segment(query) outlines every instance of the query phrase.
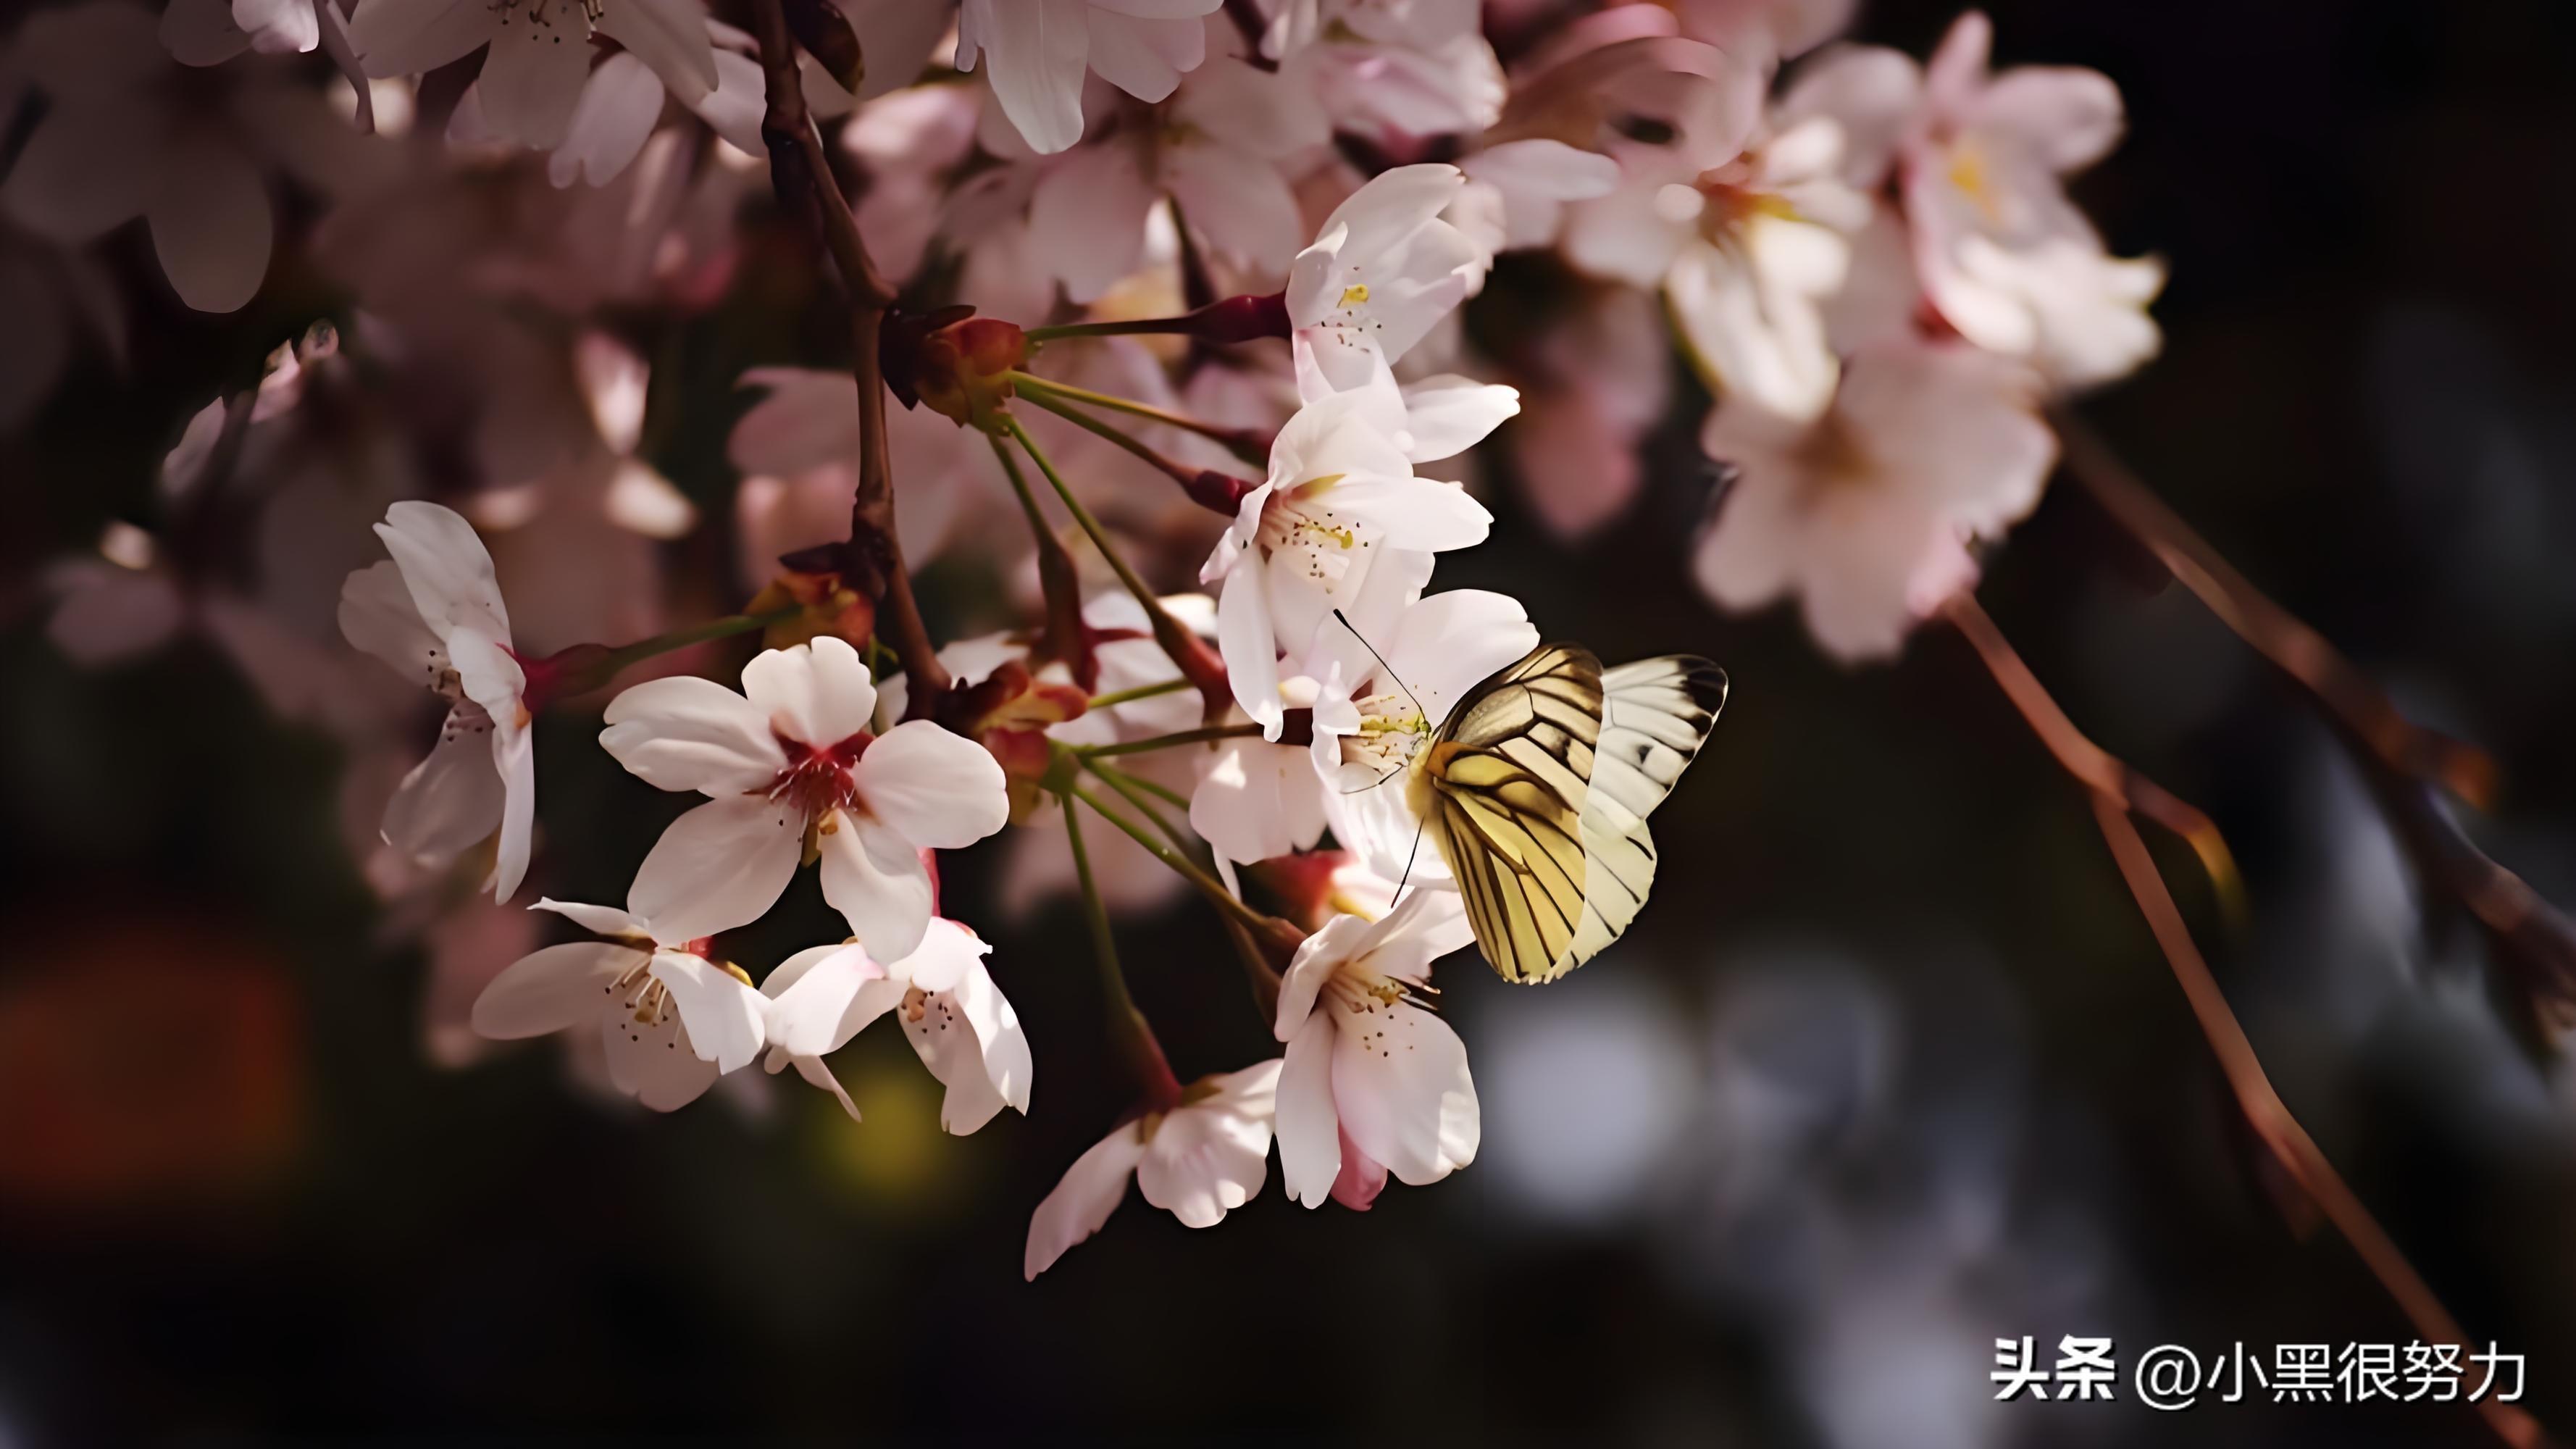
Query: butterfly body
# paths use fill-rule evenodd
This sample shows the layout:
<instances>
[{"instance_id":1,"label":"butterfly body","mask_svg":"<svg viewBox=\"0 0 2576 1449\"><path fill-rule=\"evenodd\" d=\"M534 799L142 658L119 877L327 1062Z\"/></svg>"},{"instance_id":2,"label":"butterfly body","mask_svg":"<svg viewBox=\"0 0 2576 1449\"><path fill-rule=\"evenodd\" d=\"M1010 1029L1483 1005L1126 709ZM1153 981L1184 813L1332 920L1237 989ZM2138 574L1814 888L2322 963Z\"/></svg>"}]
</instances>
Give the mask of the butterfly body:
<instances>
[{"instance_id":1,"label":"butterfly body","mask_svg":"<svg viewBox=\"0 0 2576 1449\"><path fill-rule=\"evenodd\" d=\"M1656 858L1644 819L1665 797L1712 727L1728 688L1724 673L1706 660L1674 655L1607 670L1580 644L1544 644L1469 690L1407 764L1406 797L1458 883L1481 950L1504 979L1532 984L1556 980L1624 933L1651 885Z\"/></svg>"}]
</instances>

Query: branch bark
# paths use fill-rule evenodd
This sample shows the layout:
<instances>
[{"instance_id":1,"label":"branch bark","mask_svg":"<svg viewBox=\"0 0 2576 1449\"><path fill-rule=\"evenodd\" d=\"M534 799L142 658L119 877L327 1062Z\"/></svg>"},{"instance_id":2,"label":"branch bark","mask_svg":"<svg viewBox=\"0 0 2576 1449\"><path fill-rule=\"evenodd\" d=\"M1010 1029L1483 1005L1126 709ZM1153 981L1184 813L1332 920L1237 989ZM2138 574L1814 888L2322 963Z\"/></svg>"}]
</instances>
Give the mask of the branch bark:
<instances>
[{"instance_id":1,"label":"branch bark","mask_svg":"<svg viewBox=\"0 0 2576 1449\"><path fill-rule=\"evenodd\" d=\"M754 0L753 10L766 87L763 134L771 159L773 184L783 208L803 214L834 262L850 302L853 374L859 410L861 444L847 555L877 602L878 631L894 651L909 680L908 718L928 718L949 688L912 591L895 526L880 345L887 313L896 296L874 266L807 107L783 0Z\"/></svg>"}]
</instances>

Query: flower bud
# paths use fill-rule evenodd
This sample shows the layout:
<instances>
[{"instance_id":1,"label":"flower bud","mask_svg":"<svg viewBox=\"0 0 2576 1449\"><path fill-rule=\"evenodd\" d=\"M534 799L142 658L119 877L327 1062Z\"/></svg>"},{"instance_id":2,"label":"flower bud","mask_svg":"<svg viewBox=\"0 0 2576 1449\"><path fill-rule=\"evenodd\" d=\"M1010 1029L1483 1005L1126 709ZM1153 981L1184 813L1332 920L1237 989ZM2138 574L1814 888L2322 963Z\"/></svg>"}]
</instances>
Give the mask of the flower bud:
<instances>
[{"instance_id":1,"label":"flower bud","mask_svg":"<svg viewBox=\"0 0 2576 1449\"><path fill-rule=\"evenodd\" d=\"M747 614L764 615L796 607L799 612L764 626L762 641L764 649L786 649L827 635L837 637L864 651L873 632L875 611L873 600L846 582L838 571L807 571L789 567L782 570L745 608Z\"/></svg>"},{"instance_id":2,"label":"flower bud","mask_svg":"<svg viewBox=\"0 0 2576 1449\"><path fill-rule=\"evenodd\" d=\"M922 401L958 423L999 432L997 417L1001 405L1014 394L1008 375L1027 359L1027 342L1020 326L1005 321L978 317L932 330L919 344L913 381Z\"/></svg>"}]
</instances>

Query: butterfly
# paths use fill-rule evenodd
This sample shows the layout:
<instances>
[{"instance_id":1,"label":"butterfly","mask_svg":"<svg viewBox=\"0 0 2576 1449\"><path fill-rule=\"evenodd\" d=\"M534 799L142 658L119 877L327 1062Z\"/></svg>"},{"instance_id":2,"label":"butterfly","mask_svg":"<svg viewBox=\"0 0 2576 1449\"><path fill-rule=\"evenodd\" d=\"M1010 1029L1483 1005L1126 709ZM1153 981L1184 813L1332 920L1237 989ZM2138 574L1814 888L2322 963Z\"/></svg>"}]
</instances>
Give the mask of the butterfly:
<instances>
[{"instance_id":1,"label":"butterfly","mask_svg":"<svg viewBox=\"0 0 2576 1449\"><path fill-rule=\"evenodd\" d=\"M1728 693L1727 675L1707 659L1664 656L1607 669L1580 644L1543 644L1466 692L1409 764L1406 798L1451 870L1482 953L1503 979L1532 985L1559 979L1620 937L1641 908L1655 876L1656 853L1645 819L1663 801L1708 736Z\"/></svg>"}]
</instances>

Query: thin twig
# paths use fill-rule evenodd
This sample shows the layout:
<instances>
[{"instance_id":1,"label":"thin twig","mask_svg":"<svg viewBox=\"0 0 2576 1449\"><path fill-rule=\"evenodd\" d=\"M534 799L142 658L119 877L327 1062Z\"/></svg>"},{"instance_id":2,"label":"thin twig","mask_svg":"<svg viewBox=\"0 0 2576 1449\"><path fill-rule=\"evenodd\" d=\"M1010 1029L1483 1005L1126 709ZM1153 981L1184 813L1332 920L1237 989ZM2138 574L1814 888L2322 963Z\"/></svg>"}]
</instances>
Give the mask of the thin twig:
<instances>
[{"instance_id":1,"label":"thin twig","mask_svg":"<svg viewBox=\"0 0 2576 1449\"><path fill-rule=\"evenodd\" d=\"M807 106L782 0L754 0L753 10L766 87L766 106L762 129L783 206L803 211L834 261L850 301L853 376L859 409L860 457L849 531L850 551L870 576L863 580L878 601L878 630L887 636L910 682L909 718L927 718L949 686L914 597L896 531L879 346L886 314L896 296L874 266Z\"/></svg>"},{"instance_id":2,"label":"thin twig","mask_svg":"<svg viewBox=\"0 0 2576 1449\"><path fill-rule=\"evenodd\" d=\"M1022 508L1034 541L1046 620L1037 655L1064 663L1078 684L1087 691L1098 684L1098 664L1083 617L1079 576L1068 550L1045 519L1017 463L1000 436L985 435Z\"/></svg>"},{"instance_id":3,"label":"thin twig","mask_svg":"<svg viewBox=\"0 0 2576 1449\"><path fill-rule=\"evenodd\" d=\"M1015 369L1008 376L1014 392L1035 401L1041 395L1108 411L1119 412L1203 436L1227 448L1235 456L1257 466L1265 465L1273 439L1263 431L1213 423L1130 399L1066 384Z\"/></svg>"},{"instance_id":4,"label":"thin twig","mask_svg":"<svg viewBox=\"0 0 2576 1449\"><path fill-rule=\"evenodd\" d=\"M2414 724L2327 639L2264 595L2198 535L2110 450L2107 444L2073 412L2061 407L2051 411L2067 469L2115 522L2146 546L2168 570L2236 633L2290 677L2387 767L2440 784L2481 809L2489 805L2498 779L2494 761L2477 748Z\"/></svg>"},{"instance_id":5,"label":"thin twig","mask_svg":"<svg viewBox=\"0 0 2576 1449\"><path fill-rule=\"evenodd\" d=\"M1945 606L1946 617L1976 649L1991 673L2062 767L2095 792L2158 823L2189 843L2200 859L2231 925L2242 925L2248 912L2242 878L2223 836L2203 812L2176 797L2096 745L2075 726L1969 593L1960 593Z\"/></svg>"},{"instance_id":6,"label":"thin twig","mask_svg":"<svg viewBox=\"0 0 2576 1449\"><path fill-rule=\"evenodd\" d=\"M2422 1336L2433 1343L2458 1346L2463 1358L2477 1351L2456 1321L2278 1096L2252 1045L2197 948L2140 835L2115 800L2096 790L2092 795L2096 819L2130 889L2164 953L2254 1132L2348 1241ZM2535 1449L2550 1442L2538 1421L2515 1405L2484 1397L2475 1406L2501 1440L2515 1449Z\"/></svg>"},{"instance_id":7,"label":"thin twig","mask_svg":"<svg viewBox=\"0 0 2576 1449\"><path fill-rule=\"evenodd\" d=\"M1254 482L1218 470L1198 468L1174 459L1119 428L1047 392L1021 388L1019 397L1109 442L1171 478L1191 501L1230 520L1236 517L1243 496L1257 486Z\"/></svg>"},{"instance_id":8,"label":"thin twig","mask_svg":"<svg viewBox=\"0 0 2576 1449\"><path fill-rule=\"evenodd\" d=\"M1085 760L1148 752L1192 744L1219 741L1225 739L1259 737L1264 729L1257 723L1239 722L1232 724L1200 727L1142 739L1095 746L1075 746L1075 753Z\"/></svg>"},{"instance_id":9,"label":"thin twig","mask_svg":"<svg viewBox=\"0 0 2576 1449\"><path fill-rule=\"evenodd\" d=\"M2266 1148L2338 1229L2424 1339L2459 1347L2463 1357L2474 1351L2462 1329L2281 1099L2197 946L2143 839L2129 818L2148 782L2078 732L1973 599L1962 595L1945 608L1945 615L1973 645L1999 685L2063 768L2087 788L2102 835L2184 994L2250 1126ZM2515 1406L2487 1399L2476 1406L2491 1428L2512 1449L2535 1449L2549 1442L2536 1420Z\"/></svg>"}]
</instances>

